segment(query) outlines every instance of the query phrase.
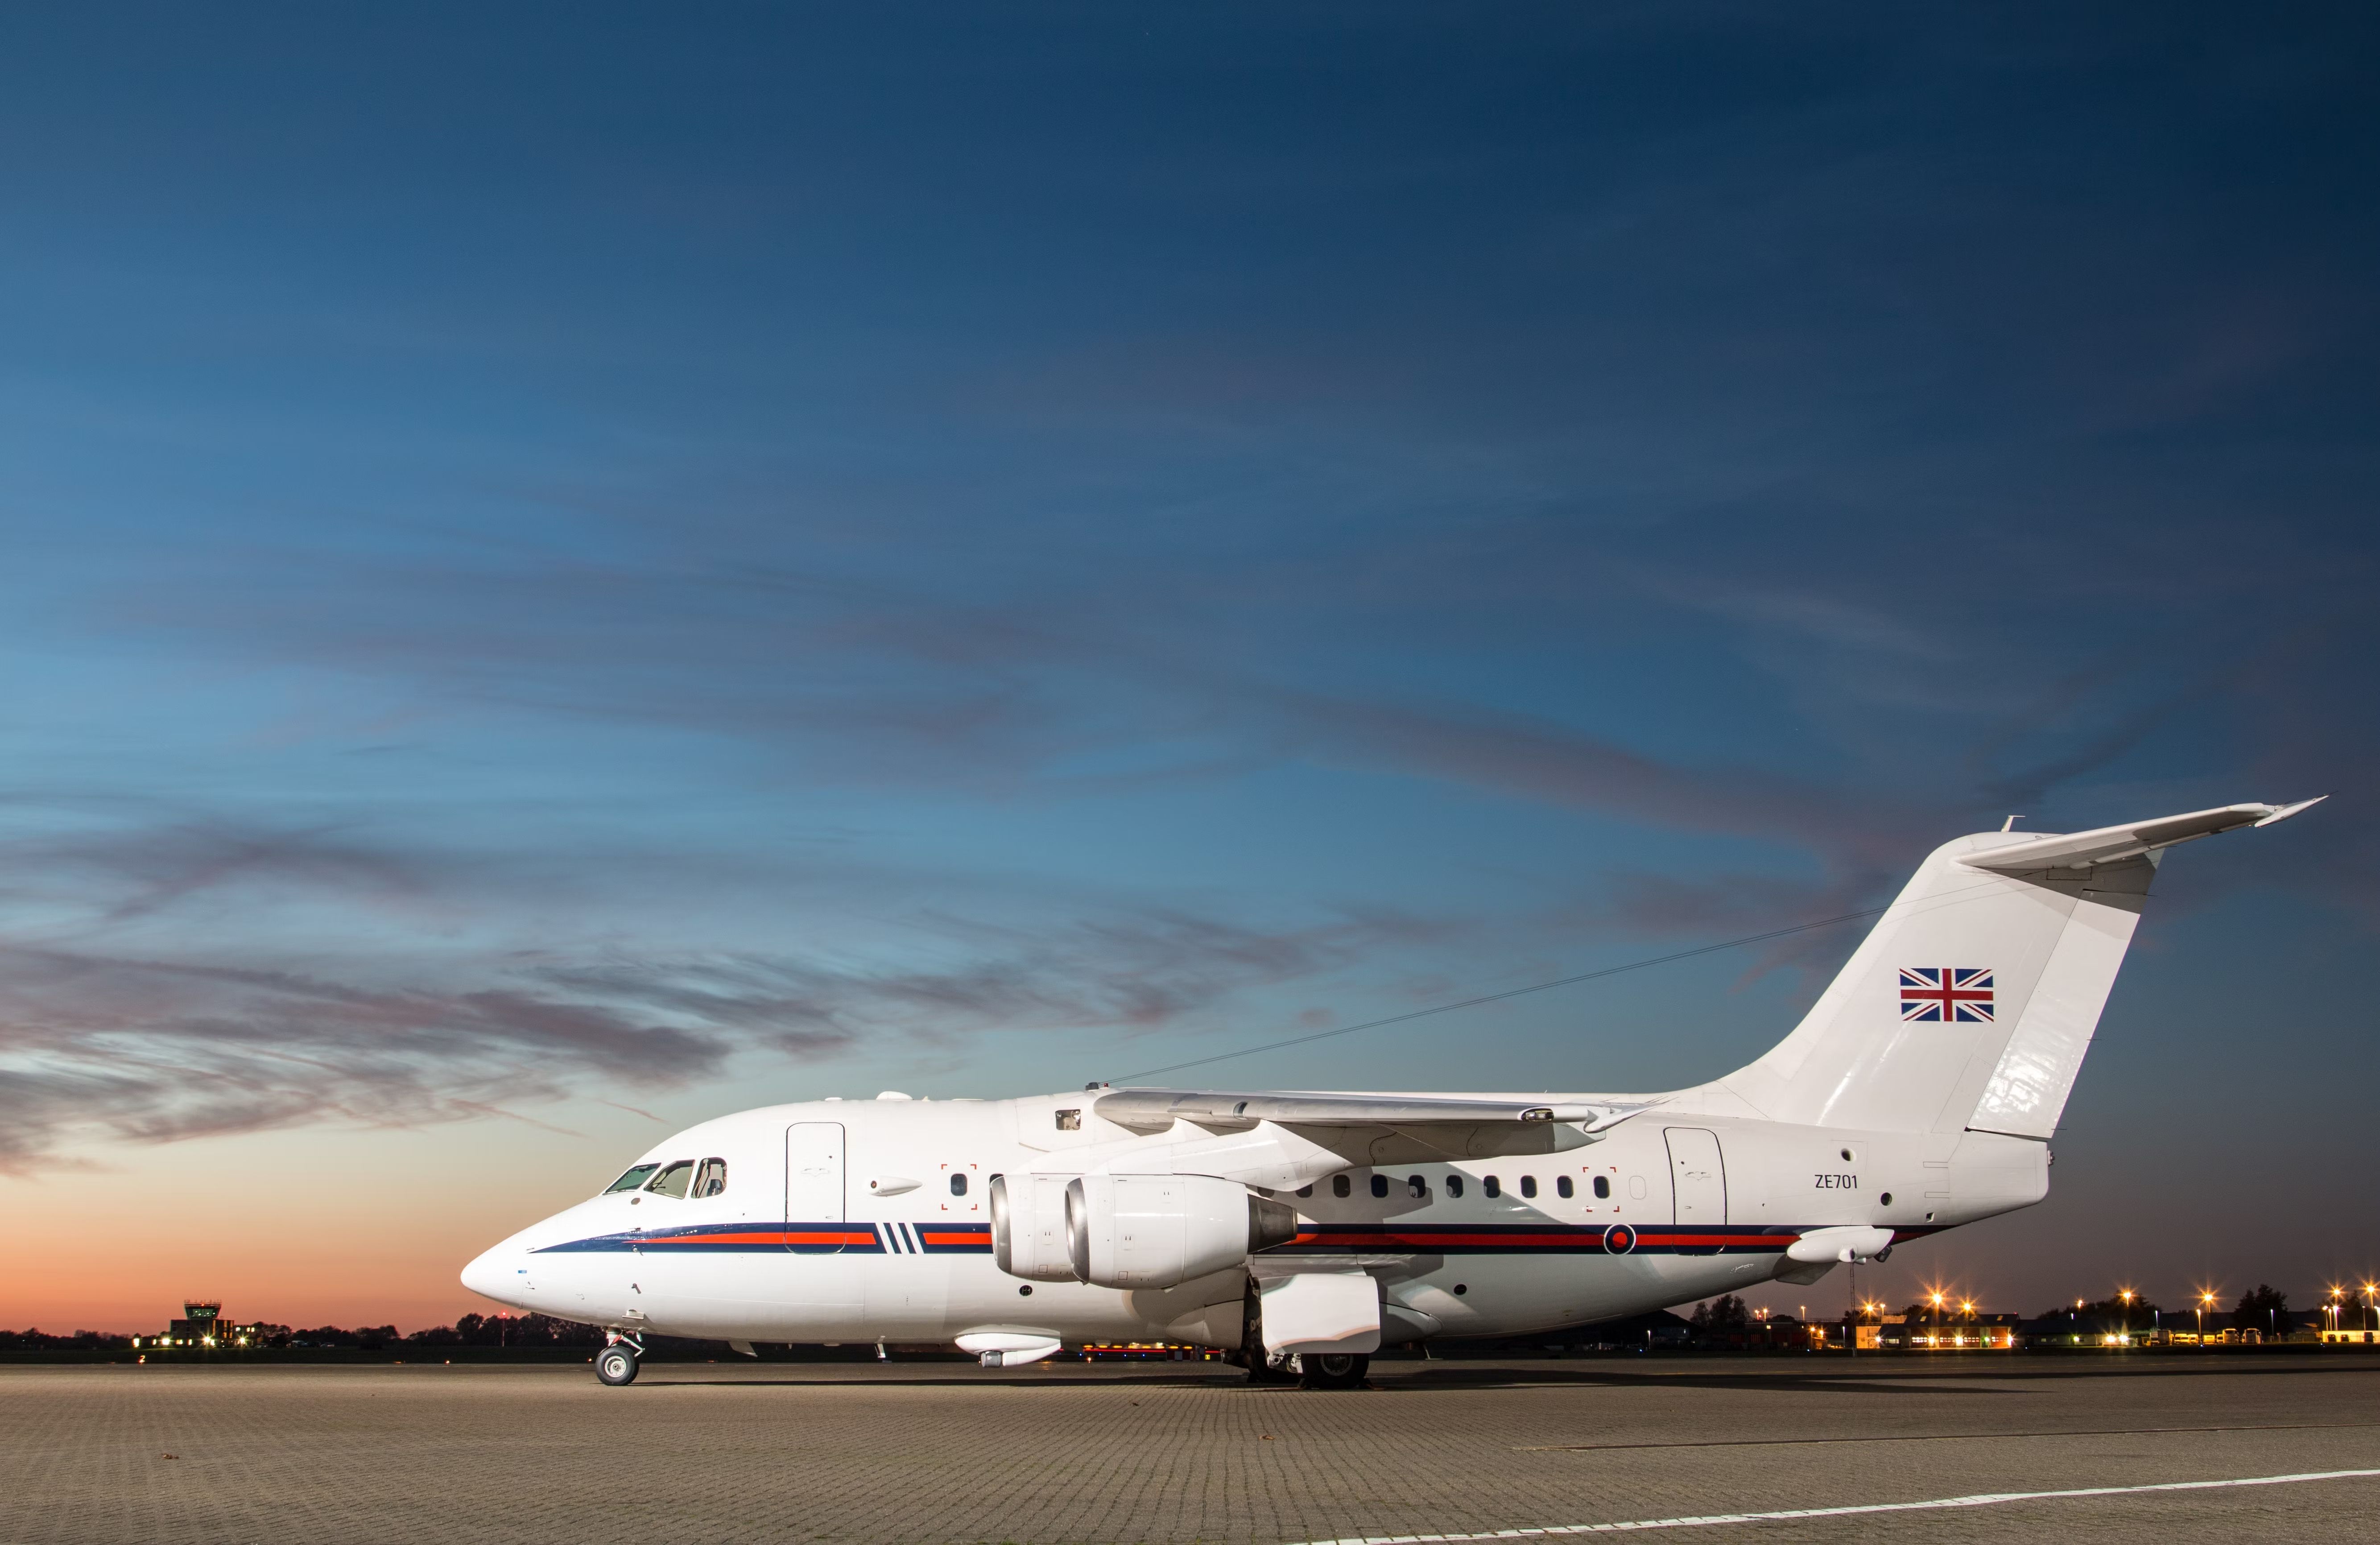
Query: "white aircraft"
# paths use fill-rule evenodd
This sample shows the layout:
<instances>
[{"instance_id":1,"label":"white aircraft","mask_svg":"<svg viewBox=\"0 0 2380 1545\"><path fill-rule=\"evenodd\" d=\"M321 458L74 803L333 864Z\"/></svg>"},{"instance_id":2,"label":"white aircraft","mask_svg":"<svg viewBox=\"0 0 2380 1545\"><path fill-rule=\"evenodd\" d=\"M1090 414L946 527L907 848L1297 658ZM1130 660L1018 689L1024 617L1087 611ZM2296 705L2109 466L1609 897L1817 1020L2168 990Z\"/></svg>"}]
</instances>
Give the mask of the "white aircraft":
<instances>
[{"instance_id":1,"label":"white aircraft","mask_svg":"<svg viewBox=\"0 0 2380 1545\"><path fill-rule=\"evenodd\" d=\"M523 1230L470 1262L463 1284L500 1303L607 1329L597 1376L615 1386L636 1378L645 1333L777 1343L953 1342L993 1368L1033 1362L1075 1343L1160 1339L1228 1349L1257 1376L1286 1368L1315 1388L1356 1385L1381 1342L1532 1333L1626 1316L1771 1282L1812 1283L1840 1262L1882 1259L1895 1244L2036 1203L2046 1195L2052 1137L2166 846L2295 815L2306 802L2243 804L2065 835L1991 832L1957 838L1932 853L1791 1035L1753 1064L1713 1082L1666 1095L1398 1094L1124 1088L1008 1100L820 1101L765 1107L702 1123L652 1147L600 1195Z\"/></svg>"}]
</instances>

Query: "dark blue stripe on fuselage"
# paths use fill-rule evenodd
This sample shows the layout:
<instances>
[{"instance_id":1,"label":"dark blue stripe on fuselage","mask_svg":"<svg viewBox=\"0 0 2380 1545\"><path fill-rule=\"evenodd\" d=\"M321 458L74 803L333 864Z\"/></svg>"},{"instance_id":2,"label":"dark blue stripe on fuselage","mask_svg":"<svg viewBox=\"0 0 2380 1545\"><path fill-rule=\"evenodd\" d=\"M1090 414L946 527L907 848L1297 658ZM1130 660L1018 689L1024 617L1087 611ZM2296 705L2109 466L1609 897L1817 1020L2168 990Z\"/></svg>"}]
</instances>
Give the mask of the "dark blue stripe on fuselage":
<instances>
[{"instance_id":1,"label":"dark blue stripe on fuselage","mask_svg":"<svg viewBox=\"0 0 2380 1545\"><path fill-rule=\"evenodd\" d=\"M1457 1255L1776 1255L1815 1225L1561 1224L1541 1223L1308 1223L1294 1241L1265 1252L1269 1256L1408 1254ZM531 1253L780 1254L990 1254L993 1248L988 1223L903 1223L898 1244L888 1247L895 1223L820 1222L782 1224L719 1223L602 1235L543 1247ZM1930 1226L1895 1230L1896 1242L1938 1232ZM1633 1236L1623 1248L1614 1249L1609 1236L1623 1226Z\"/></svg>"},{"instance_id":2,"label":"dark blue stripe on fuselage","mask_svg":"<svg viewBox=\"0 0 2380 1545\"><path fill-rule=\"evenodd\" d=\"M1397 1254L1481 1255L1608 1254L1720 1255L1777 1254L1816 1225L1563 1224L1536 1223L1308 1223L1294 1241L1266 1252L1268 1256ZM1614 1249L1609 1236L1622 1227L1629 1232L1623 1248ZM1928 1227L1896 1231L1896 1240L1936 1232Z\"/></svg>"},{"instance_id":3,"label":"dark blue stripe on fuselage","mask_svg":"<svg viewBox=\"0 0 2380 1545\"><path fill-rule=\"evenodd\" d=\"M884 1236L894 1225L856 1222L763 1223L744 1223L693 1225L601 1235L543 1247L530 1253L771 1254L990 1254L992 1248L989 1223L907 1223L900 1247L889 1252Z\"/></svg>"}]
</instances>

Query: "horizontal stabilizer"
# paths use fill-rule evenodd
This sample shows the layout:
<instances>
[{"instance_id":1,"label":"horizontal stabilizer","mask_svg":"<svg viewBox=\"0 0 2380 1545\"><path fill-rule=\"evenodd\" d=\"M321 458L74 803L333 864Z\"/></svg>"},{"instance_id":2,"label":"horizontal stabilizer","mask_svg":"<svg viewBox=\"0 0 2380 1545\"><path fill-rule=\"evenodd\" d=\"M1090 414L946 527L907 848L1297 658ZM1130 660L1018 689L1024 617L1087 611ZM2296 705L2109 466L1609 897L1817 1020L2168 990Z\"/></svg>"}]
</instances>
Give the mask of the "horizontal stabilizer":
<instances>
[{"instance_id":1,"label":"horizontal stabilizer","mask_svg":"<svg viewBox=\"0 0 2380 1545\"><path fill-rule=\"evenodd\" d=\"M2285 820L2326 798L2327 795L2286 805L2245 803L2069 834L2046 834L1967 855L1959 860L1968 867L2010 873L2086 868L2134 857L2174 845L2245 827L2262 827Z\"/></svg>"}]
</instances>

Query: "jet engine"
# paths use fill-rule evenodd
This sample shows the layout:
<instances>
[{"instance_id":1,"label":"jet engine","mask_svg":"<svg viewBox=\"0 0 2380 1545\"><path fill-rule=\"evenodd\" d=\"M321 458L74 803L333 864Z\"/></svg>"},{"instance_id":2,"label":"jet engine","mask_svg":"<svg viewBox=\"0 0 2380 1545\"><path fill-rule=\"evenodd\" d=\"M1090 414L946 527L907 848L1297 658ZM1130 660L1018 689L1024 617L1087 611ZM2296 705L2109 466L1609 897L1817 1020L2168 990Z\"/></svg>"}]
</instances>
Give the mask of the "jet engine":
<instances>
[{"instance_id":1,"label":"jet engine","mask_svg":"<svg viewBox=\"0 0 2380 1545\"><path fill-rule=\"evenodd\" d=\"M994 1175L990 1182L989 1199L995 1261L1002 1272L1039 1282L1073 1282L1077 1280L1065 1243L1065 1196L1069 1175Z\"/></svg>"},{"instance_id":2,"label":"jet engine","mask_svg":"<svg viewBox=\"0 0 2380 1545\"><path fill-rule=\"evenodd\" d=\"M1239 1183L1198 1175L1092 1174L1075 1178L1065 1186L1063 1210L1067 1257L1075 1279L1099 1286L1132 1289L1165 1288L1241 1265L1255 1252L1292 1241L1299 1228L1293 1210L1281 1202L1256 1197Z\"/></svg>"}]
</instances>

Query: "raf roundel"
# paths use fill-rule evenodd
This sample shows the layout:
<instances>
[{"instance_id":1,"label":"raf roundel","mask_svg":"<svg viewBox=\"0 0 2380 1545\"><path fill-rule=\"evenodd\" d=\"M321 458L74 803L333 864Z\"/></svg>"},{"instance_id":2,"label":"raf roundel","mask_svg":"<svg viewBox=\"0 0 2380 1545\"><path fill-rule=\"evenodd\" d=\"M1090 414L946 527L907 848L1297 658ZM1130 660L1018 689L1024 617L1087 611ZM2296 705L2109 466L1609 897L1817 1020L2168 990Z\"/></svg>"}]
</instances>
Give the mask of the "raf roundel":
<instances>
[{"instance_id":1,"label":"raf roundel","mask_svg":"<svg viewBox=\"0 0 2380 1545\"><path fill-rule=\"evenodd\" d=\"M1627 1224L1613 1224L1604 1232L1603 1242L1608 1252L1614 1255L1624 1255L1633 1250L1636 1242L1636 1232Z\"/></svg>"},{"instance_id":2,"label":"raf roundel","mask_svg":"<svg viewBox=\"0 0 2380 1545\"><path fill-rule=\"evenodd\" d=\"M1993 1021L1994 973L1990 968L1905 967L1900 970L1900 1019L1911 1023L1988 1023Z\"/></svg>"}]
</instances>

